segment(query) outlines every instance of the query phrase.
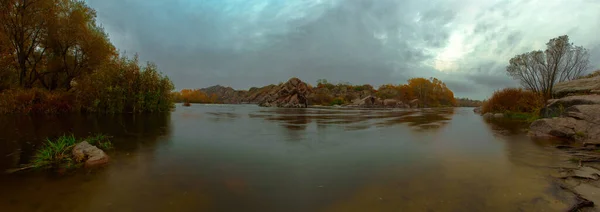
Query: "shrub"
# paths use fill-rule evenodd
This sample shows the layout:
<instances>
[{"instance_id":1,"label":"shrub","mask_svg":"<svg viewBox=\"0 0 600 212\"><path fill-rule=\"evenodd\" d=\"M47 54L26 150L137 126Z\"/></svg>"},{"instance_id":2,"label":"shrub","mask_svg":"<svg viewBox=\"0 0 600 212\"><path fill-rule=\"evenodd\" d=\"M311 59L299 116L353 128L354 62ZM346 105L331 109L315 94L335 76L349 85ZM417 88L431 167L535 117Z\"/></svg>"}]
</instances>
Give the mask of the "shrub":
<instances>
[{"instance_id":1,"label":"shrub","mask_svg":"<svg viewBox=\"0 0 600 212\"><path fill-rule=\"evenodd\" d=\"M505 89L494 92L493 96L482 104L482 113L539 113L539 110L544 107L544 98L540 95L533 92L524 90L519 88L505 88Z\"/></svg>"},{"instance_id":2,"label":"shrub","mask_svg":"<svg viewBox=\"0 0 600 212\"><path fill-rule=\"evenodd\" d=\"M40 114L55 114L72 112L78 110L74 95L72 93L59 91L48 91L44 89L36 88L31 89L13 89L0 92L0 113Z\"/></svg>"},{"instance_id":3,"label":"shrub","mask_svg":"<svg viewBox=\"0 0 600 212\"><path fill-rule=\"evenodd\" d=\"M337 98L333 99L333 101L331 101L330 105L341 105L345 104L345 103L344 99L340 98Z\"/></svg>"},{"instance_id":4,"label":"shrub","mask_svg":"<svg viewBox=\"0 0 600 212\"><path fill-rule=\"evenodd\" d=\"M104 66L101 70L95 72L89 76L82 79L78 86L74 87L83 110L90 112L115 113L132 113L155 112L164 112L168 111L173 107L171 91L174 87L169 78L160 74L154 64L149 63L144 67L139 67L137 57L130 59L124 57Z\"/></svg>"}]
</instances>

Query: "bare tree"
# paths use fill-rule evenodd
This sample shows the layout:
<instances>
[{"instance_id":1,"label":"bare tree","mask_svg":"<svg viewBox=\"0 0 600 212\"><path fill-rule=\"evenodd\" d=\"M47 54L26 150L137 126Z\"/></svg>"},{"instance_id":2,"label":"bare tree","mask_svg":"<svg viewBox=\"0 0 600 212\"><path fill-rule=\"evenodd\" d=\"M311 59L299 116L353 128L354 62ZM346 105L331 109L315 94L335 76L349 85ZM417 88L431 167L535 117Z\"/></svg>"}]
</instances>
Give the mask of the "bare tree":
<instances>
[{"instance_id":1,"label":"bare tree","mask_svg":"<svg viewBox=\"0 0 600 212\"><path fill-rule=\"evenodd\" d=\"M547 44L547 49L544 51L534 51L515 56L510 60L506 70L510 76L521 82L522 86L535 92L542 94L547 98L552 97L552 89L555 83L576 79L582 75L589 67L589 55L588 50L580 46L575 46L570 42L567 34L559 37L551 39Z\"/></svg>"}]
</instances>

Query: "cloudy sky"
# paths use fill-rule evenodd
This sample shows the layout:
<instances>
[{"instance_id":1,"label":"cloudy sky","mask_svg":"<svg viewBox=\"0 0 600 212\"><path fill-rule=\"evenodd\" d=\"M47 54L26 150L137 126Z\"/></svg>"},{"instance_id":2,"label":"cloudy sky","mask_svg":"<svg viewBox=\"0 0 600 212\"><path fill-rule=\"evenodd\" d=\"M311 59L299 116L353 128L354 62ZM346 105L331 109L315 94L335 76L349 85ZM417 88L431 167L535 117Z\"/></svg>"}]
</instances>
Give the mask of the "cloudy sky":
<instances>
[{"instance_id":1,"label":"cloudy sky","mask_svg":"<svg viewBox=\"0 0 600 212\"><path fill-rule=\"evenodd\" d=\"M129 54L138 53L142 61L154 61L174 82L177 88L199 88L219 84L241 89L285 81L293 76L313 84L319 79L324 78L332 82L368 83L373 85L405 83L407 79L414 77L436 77L442 80L460 97L483 99L499 88L518 85L504 73L508 60L516 54L544 48L545 43L551 38L567 34L576 45L581 45L589 49L593 68L600 68L600 0L343 0L87 0L88 4L97 11L98 21L104 27L115 46Z\"/></svg>"}]
</instances>

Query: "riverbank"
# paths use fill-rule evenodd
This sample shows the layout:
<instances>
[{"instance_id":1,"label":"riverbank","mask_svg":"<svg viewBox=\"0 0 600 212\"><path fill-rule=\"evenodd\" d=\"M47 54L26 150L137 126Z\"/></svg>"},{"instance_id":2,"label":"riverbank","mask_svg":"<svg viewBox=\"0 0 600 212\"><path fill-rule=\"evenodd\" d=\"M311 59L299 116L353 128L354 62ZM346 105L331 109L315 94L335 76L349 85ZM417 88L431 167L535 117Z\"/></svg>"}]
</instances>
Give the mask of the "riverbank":
<instances>
[{"instance_id":1,"label":"riverbank","mask_svg":"<svg viewBox=\"0 0 600 212\"><path fill-rule=\"evenodd\" d=\"M572 166L558 167L556 178L561 188L574 194L577 202L568 211L577 211L583 208L588 208L600 203L600 79L597 74L588 77L555 84L553 96L558 97L544 102L529 100L539 98L534 93L517 89L506 89L496 92L492 98L486 102L482 108L474 109L475 113L482 113L483 118L493 121L497 119L511 119L524 120L530 123L527 134L534 139L550 139L562 142L557 147L569 155Z\"/></svg>"}]
</instances>

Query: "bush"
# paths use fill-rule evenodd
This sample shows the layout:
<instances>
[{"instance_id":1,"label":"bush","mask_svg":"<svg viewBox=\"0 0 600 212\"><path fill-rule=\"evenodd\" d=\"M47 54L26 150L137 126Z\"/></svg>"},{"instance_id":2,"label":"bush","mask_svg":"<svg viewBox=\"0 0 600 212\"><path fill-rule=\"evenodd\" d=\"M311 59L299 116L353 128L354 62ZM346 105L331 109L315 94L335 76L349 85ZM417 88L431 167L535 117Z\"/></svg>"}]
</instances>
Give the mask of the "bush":
<instances>
[{"instance_id":1,"label":"bush","mask_svg":"<svg viewBox=\"0 0 600 212\"><path fill-rule=\"evenodd\" d=\"M543 108L545 104L544 98L540 95L533 92L524 90L519 88L505 88L505 89L494 92L493 96L482 104L482 113L532 113L537 114L541 108Z\"/></svg>"},{"instance_id":2,"label":"bush","mask_svg":"<svg viewBox=\"0 0 600 212\"><path fill-rule=\"evenodd\" d=\"M345 103L344 99L340 98L336 98L329 104L333 106L334 105L341 105L345 104Z\"/></svg>"},{"instance_id":3,"label":"bush","mask_svg":"<svg viewBox=\"0 0 600 212\"><path fill-rule=\"evenodd\" d=\"M48 91L44 89L36 88L31 89L13 89L0 92L0 114L4 113L35 114L53 114L73 112L78 110L74 95L68 92L54 91Z\"/></svg>"},{"instance_id":4,"label":"bush","mask_svg":"<svg viewBox=\"0 0 600 212\"><path fill-rule=\"evenodd\" d=\"M173 107L173 96L171 93L174 87L171 81L166 77L161 75L154 64L149 63L144 67L139 67L137 58L131 59L124 57L104 66L102 69L81 80L74 89L82 106L82 110L89 112L117 113L167 112Z\"/></svg>"}]
</instances>

